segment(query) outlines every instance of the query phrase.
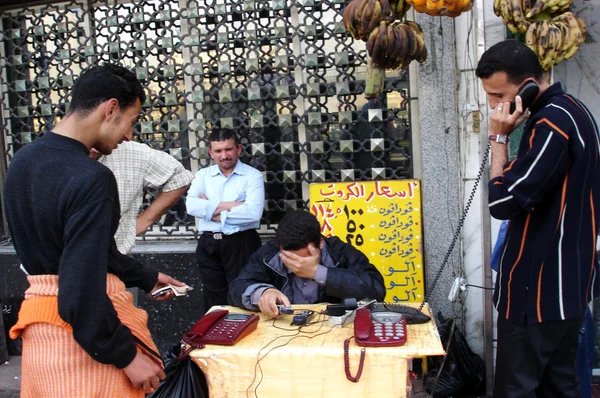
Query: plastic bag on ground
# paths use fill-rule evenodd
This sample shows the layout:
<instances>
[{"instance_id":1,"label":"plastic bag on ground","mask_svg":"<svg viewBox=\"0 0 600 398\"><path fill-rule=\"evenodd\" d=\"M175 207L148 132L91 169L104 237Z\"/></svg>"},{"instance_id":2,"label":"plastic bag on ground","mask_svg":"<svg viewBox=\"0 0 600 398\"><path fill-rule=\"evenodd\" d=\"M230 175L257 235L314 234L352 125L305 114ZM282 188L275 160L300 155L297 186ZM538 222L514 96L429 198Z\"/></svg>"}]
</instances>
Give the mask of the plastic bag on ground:
<instances>
[{"instance_id":1,"label":"plastic bag on ground","mask_svg":"<svg viewBox=\"0 0 600 398\"><path fill-rule=\"evenodd\" d=\"M155 391L147 396L147 398L209 398L207 383L204 375L200 368L195 364L189 356L183 354L182 359L178 357L181 351L181 344L176 344L167 352L163 356L166 377Z\"/></svg>"},{"instance_id":2,"label":"plastic bag on ground","mask_svg":"<svg viewBox=\"0 0 600 398\"><path fill-rule=\"evenodd\" d=\"M481 357L471 351L464 336L458 328L453 326L454 321L450 319L445 320L438 314L442 324L438 327L442 343L444 348L448 347L446 357L434 357L430 357L430 370L424 377L426 391L434 397L458 397L466 395L470 396L480 394L485 394L485 364ZM436 384L435 380L442 365L443 367Z\"/></svg>"}]
</instances>

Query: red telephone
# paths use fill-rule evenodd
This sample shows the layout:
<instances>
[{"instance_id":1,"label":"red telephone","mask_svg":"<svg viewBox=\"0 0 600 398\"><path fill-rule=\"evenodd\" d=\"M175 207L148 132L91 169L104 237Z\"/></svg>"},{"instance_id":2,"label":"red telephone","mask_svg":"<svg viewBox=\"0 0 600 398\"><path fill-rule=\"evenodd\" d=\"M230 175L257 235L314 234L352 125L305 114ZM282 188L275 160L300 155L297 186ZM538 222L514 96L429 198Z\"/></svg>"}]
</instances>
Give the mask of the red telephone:
<instances>
[{"instance_id":1,"label":"red telephone","mask_svg":"<svg viewBox=\"0 0 600 398\"><path fill-rule=\"evenodd\" d=\"M233 345L256 329L260 317L255 314L237 313L231 313L227 310L215 310L208 313L201 318L184 337L184 341L189 344L192 343L196 345L202 344Z\"/></svg>"},{"instance_id":2,"label":"red telephone","mask_svg":"<svg viewBox=\"0 0 600 398\"><path fill-rule=\"evenodd\" d=\"M355 340L358 345L363 346L401 346L405 344L407 339L406 320L402 314L395 312L379 312L371 313L368 308L357 309L354 324Z\"/></svg>"}]
</instances>

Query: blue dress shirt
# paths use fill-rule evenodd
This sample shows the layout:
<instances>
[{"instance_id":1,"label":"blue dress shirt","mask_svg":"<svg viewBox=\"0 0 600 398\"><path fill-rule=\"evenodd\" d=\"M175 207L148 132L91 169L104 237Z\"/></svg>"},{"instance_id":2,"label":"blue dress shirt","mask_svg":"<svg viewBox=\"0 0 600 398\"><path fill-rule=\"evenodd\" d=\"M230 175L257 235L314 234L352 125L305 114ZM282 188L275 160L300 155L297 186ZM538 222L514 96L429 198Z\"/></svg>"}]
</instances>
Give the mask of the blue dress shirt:
<instances>
[{"instance_id":1,"label":"blue dress shirt","mask_svg":"<svg viewBox=\"0 0 600 398\"><path fill-rule=\"evenodd\" d=\"M262 173L256 169L238 160L236 167L228 177L224 176L217 164L200 170L196 174L187 195L186 201L187 213L198 218L198 231L204 231L221 232L227 235L246 230L259 228L265 200L264 182ZM245 202L241 205L220 213L221 222L215 222L211 220L216 209L221 202ZM198 198L199 193L205 195L209 200Z\"/></svg>"}]
</instances>

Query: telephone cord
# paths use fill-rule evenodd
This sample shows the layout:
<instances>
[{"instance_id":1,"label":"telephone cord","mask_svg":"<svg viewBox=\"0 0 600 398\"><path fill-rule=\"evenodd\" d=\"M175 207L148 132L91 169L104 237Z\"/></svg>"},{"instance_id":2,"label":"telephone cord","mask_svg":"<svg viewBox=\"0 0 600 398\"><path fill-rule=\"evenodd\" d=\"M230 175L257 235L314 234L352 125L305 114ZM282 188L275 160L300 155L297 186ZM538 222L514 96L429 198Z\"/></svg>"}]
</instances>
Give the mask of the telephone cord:
<instances>
[{"instance_id":1,"label":"telephone cord","mask_svg":"<svg viewBox=\"0 0 600 398\"><path fill-rule=\"evenodd\" d=\"M465 206L452 240L443 260L441 265L428 289L428 293L426 293L418 309L420 311L422 310L430 294L435 288L442 273L446 266L453 251L457 241L460 236L460 233L469 210L482 177L485 169L487 165L490 152L491 144L488 143L484 156L468 200Z\"/></svg>"}]
</instances>

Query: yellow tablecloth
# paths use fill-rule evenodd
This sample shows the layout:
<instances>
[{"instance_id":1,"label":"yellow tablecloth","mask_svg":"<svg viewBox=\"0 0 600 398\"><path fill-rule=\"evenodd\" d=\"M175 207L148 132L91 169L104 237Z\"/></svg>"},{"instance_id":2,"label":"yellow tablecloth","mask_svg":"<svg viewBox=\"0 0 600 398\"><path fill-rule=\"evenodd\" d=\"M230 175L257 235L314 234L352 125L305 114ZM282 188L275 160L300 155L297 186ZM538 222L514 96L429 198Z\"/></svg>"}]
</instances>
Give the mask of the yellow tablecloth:
<instances>
[{"instance_id":1,"label":"yellow tablecloth","mask_svg":"<svg viewBox=\"0 0 600 398\"><path fill-rule=\"evenodd\" d=\"M408 325L406 345L399 347L367 347L363 372L358 384L347 380L344 369L343 343L345 339L353 335L353 322L341 328L330 328L327 323L327 317L316 315L312 321L325 321L302 328L302 332L298 332L298 327L290 325L292 315L284 315L274 320L259 314L261 318L256 331L232 346L207 345L204 349L193 350L190 356L206 375L211 398L229 397L304 398L314 397L341 398L367 397L371 398L406 397L408 369L409 362L413 357L443 355L444 351L434 322L416 325ZM351 375L357 374L361 348L352 340L349 353ZM324 310L325 304L297 305L292 307L319 311ZM210 309L227 309L233 313L249 312L238 308L222 306ZM425 306L424 312L430 314L429 306Z\"/></svg>"}]
</instances>

